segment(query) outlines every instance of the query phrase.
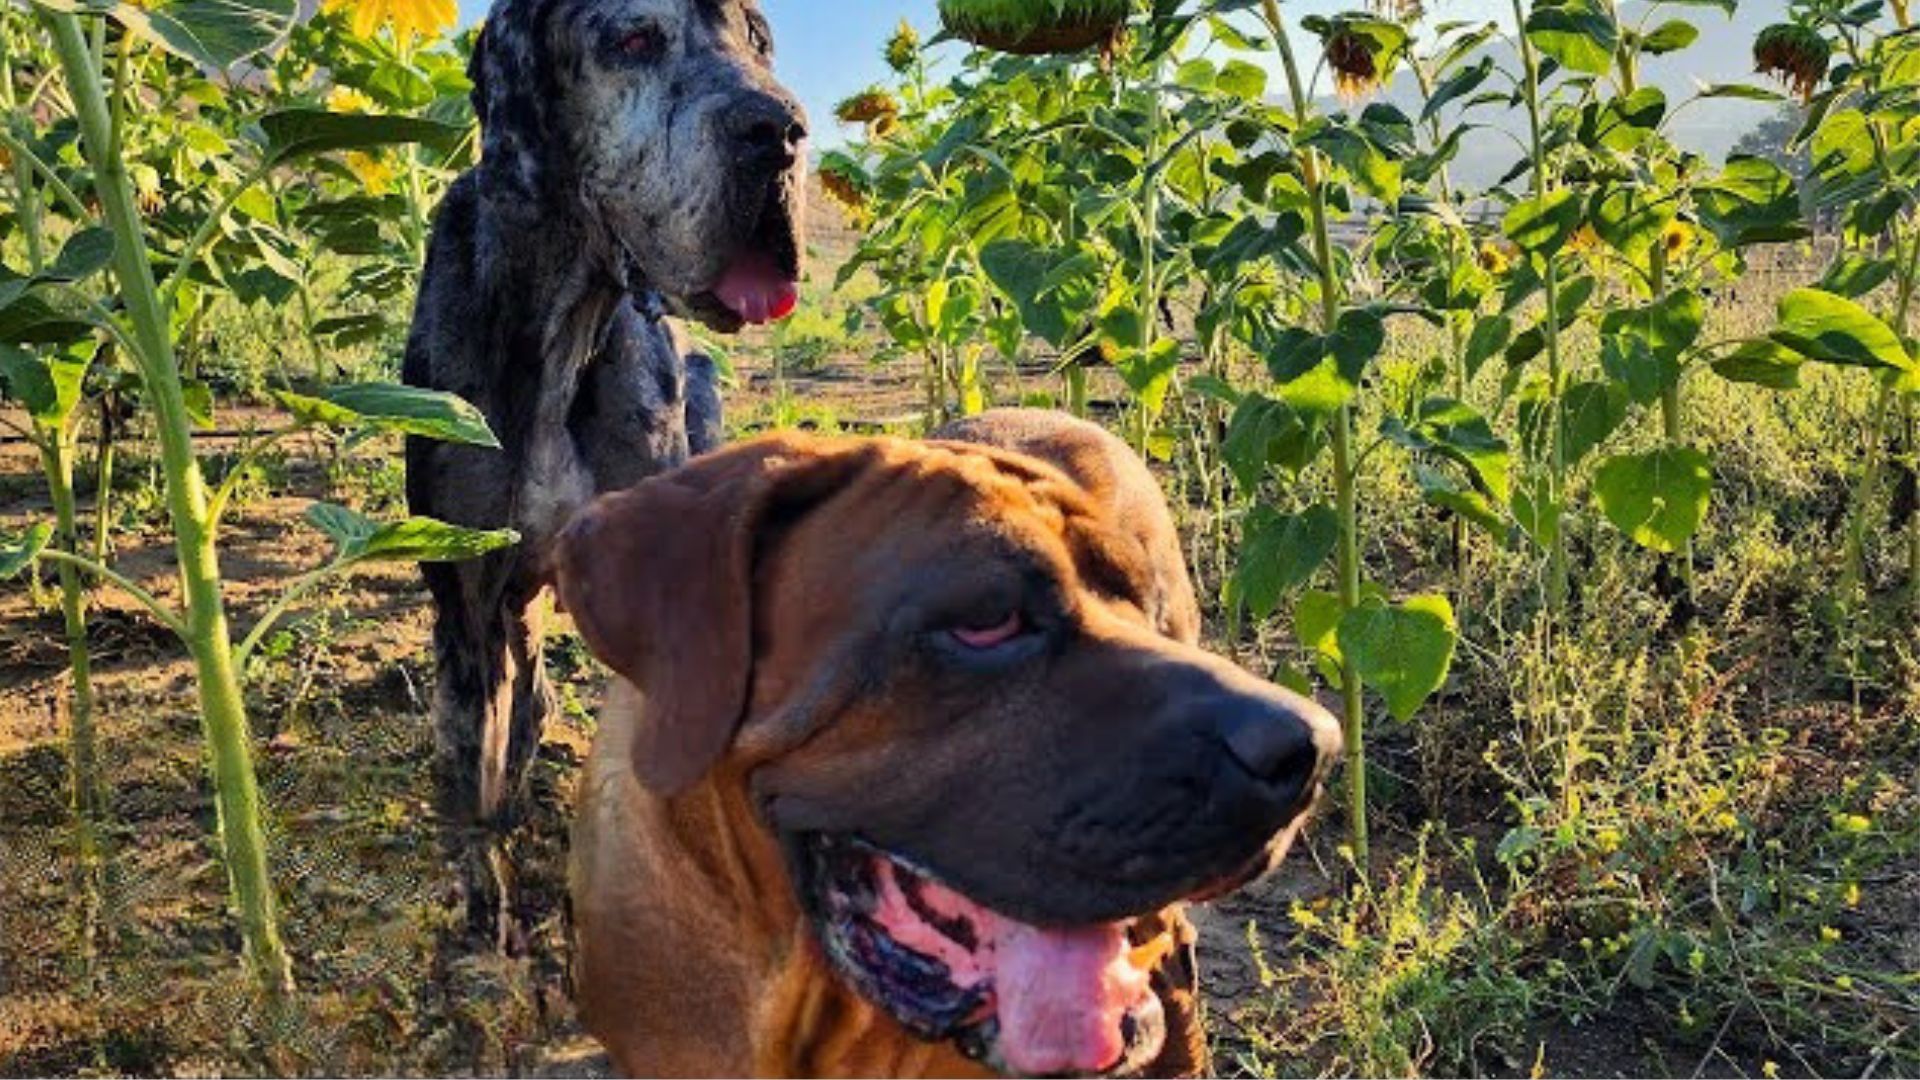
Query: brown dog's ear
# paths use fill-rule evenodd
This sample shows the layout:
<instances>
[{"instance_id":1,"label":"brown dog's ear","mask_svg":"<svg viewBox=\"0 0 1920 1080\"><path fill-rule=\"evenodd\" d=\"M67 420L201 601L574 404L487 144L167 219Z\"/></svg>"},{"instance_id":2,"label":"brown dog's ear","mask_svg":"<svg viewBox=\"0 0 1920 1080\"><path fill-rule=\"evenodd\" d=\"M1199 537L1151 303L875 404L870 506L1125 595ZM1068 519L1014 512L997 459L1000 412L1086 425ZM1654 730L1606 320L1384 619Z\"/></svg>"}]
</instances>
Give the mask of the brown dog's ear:
<instances>
[{"instance_id":1,"label":"brown dog's ear","mask_svg":"<svg viewBox=\"0 0 1920 1080\"><path fill-rule=\"evenodd\" d=\"M858 455L843 444L806 436L780 436L731 447L592 503L560 535L555 556L557 586L561 601L594 654L644 692L644 707L633 750L635 772L646 787L662 796L677 793L696 781L723 755L743 717L752 674L752 600L755 554L763 525L776 515L796 512L835 491L856 468Z\"/></svg>"}]
</instances>

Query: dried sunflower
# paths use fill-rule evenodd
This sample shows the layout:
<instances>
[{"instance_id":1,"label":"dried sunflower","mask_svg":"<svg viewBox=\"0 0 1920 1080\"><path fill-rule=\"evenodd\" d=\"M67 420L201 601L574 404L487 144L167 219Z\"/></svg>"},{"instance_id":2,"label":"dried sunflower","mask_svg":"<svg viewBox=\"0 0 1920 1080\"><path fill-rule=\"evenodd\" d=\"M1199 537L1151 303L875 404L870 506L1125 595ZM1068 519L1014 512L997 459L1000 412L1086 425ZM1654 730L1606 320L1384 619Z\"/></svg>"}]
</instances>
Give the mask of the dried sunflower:
<instances>
[{"instance_id":1,"label":"dried sunflower","mask_svg":"<svg viewBox=\"0 0 1920 1080\"><path fill-rule=\"evenodd\" d=\"M1803 100L1808 100L1827 71L1831 55L1831 47L1823 37L1812 29L1791 22L1768 26L1756 38L1753 52L1757 73L1773 77L1799 95Z\"/></svg>"},{"instance_id":2,"label":"dried sunflower","mask_svg":"<svg viewBox=\"0 0 1920 1080\"><path fill-rule=\"evenodd\" d=\"M1337 94L1348 99L1360 97L1379 87L1408 44L1408 32L1399 24L1361 14L1346 14L1332 17L1309 16L1301 21L1303 27L1321 38L1325 63L1333 74Z\"/></svg>"},{"instance_id":3,"label":"dried sunflower","mask_svg":"<svg viewBox=\"0 0 1920 1080\"><path fill-rule=\"evenodd\" d=\"M857 162L844 153L835 150L824 156L816 170L822 188L838 203L851 213L863 212L868 204L868 178Z\"/></svg>"},{"instance_id":4,"label":"dried sunflower","mask_svg":"<svg viewBox=\"0 0 1920 1080\"><path fill-rule=\"evenodd\" d=\"M944 28L954 36L985 48L1025 55L1072 53L1097 45L1110 48L1124 30L1130 0L939 0L939 11Z\"/></svg>"},{"instance_id":5,"label":"dried sunflower","mask_svg":"<svg viewBox=\"0 0 1920 1080\"><path fill-rule=\"evenodd\" d=\"M835 114L840 121L851 124L874 124L885 118L898 117L899 105L891 95L881 89L870 89L843 100L836 106Z\"/></svg>"},{"instance_id":6,"label":"dried sunflower","mask_svg":"<svg viewBox=\"0 0 1920 1080\"><path fill-rule=\"evenodd\" d=\"M919 35L904 17L892 37L888 41L885 54L888 65L895 73L904 74L912 69L917 59L920 45Z\"/></svg>"}]
</instances>

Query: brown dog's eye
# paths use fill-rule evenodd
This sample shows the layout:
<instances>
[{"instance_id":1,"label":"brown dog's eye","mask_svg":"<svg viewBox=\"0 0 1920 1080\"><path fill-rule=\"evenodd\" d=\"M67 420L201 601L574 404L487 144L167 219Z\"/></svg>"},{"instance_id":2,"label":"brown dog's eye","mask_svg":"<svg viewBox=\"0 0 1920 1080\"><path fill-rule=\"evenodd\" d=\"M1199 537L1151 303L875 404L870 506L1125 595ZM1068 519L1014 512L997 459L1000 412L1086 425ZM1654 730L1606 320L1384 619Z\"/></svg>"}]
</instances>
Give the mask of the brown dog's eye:
<instances>
[{"instance_id":1,"label":"brown dog's eye","mask_svg":"<svg viewBox=\"0 0 1920 1080\"><path fill-rule=\"evenodd\" d=\"M1017 637L1024 628L1024 621L1018 611L1010 611L1005 618L992 625L973 627L956 627L949 631L953 638L961 644L972 649L989 649L1005 643Z\"/></svg>"},{"instance_id":2,"label":"brown dog's eye","mask_svg":"<svg viewBox=\"0 0 1920 1080\"><path fill-rule=\"evenodd\" d=\"M647 61L658 59L664 53L666 45L665 33L656 25L646 22L631 29L619 40L618 46L621 53L629 59Z\"/></svg>"}]
</instances>

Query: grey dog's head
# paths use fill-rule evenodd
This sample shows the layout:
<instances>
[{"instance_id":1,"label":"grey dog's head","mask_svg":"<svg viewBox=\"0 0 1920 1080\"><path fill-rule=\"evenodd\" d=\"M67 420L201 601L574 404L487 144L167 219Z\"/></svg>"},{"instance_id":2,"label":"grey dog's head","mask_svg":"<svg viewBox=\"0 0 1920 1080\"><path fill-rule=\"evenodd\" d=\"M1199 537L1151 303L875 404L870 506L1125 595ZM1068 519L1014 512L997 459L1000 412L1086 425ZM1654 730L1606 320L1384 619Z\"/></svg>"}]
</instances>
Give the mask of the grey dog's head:
<instances>
[{"instance_id":1,"label":"grey dog's head","mask_svg":"<svg viewBox=\"0 0 1920 1080\"><path fill-rule=\"evenodd\" d=\"M571 214L586 222L594 243L605 238L604 256L632 270L682 310L724 331L781 317L792 309L800 269L805 120L798 103L773 77L770 29L753 0L495 0L472 61L473 101L483 129L485 167L542 212Z\"/></svg>"}]
</instances>

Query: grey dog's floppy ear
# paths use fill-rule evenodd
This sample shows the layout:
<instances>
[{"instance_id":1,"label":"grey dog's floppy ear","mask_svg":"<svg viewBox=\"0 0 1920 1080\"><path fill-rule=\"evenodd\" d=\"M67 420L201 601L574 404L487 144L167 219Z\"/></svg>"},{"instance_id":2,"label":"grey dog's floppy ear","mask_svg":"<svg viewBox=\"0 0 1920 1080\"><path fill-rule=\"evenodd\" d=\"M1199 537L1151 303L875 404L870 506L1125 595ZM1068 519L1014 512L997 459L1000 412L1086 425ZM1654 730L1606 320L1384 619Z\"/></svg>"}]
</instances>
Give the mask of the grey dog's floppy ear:
<instances>
[{"instance_id":1,"label":"grey dog's floppy ear","mask_svg":"<svg viewBox=\"0 0 1920 1080\"><path fill-rule=\"evenodd\" d=\"M483 166L508 179L529 201L536 201L547 178L552 100L557 94L549 64L543 63L542 11L552 5L546 0L503 0L495 4L475 39L468 67L473 109L481 128Z\"/></svg>"},{"instance_id":2,"label":"grey dog's floppy ear","mask_svg":"<svg viewBox=\"0 0 1920 1080\"><path fill-rule=\"evenodd\" d=\"M843 444L807 436L777 436L728 448L591 504L563 531L555 557L560 598L593 653L643 692L644 708L633 750L635 772L647 788L662 795L676 794L700 778L725 752L744 717L752 676L753 581L757 550L768 528L839 490L865 458Z\"/></svg>"}]
</instances>

